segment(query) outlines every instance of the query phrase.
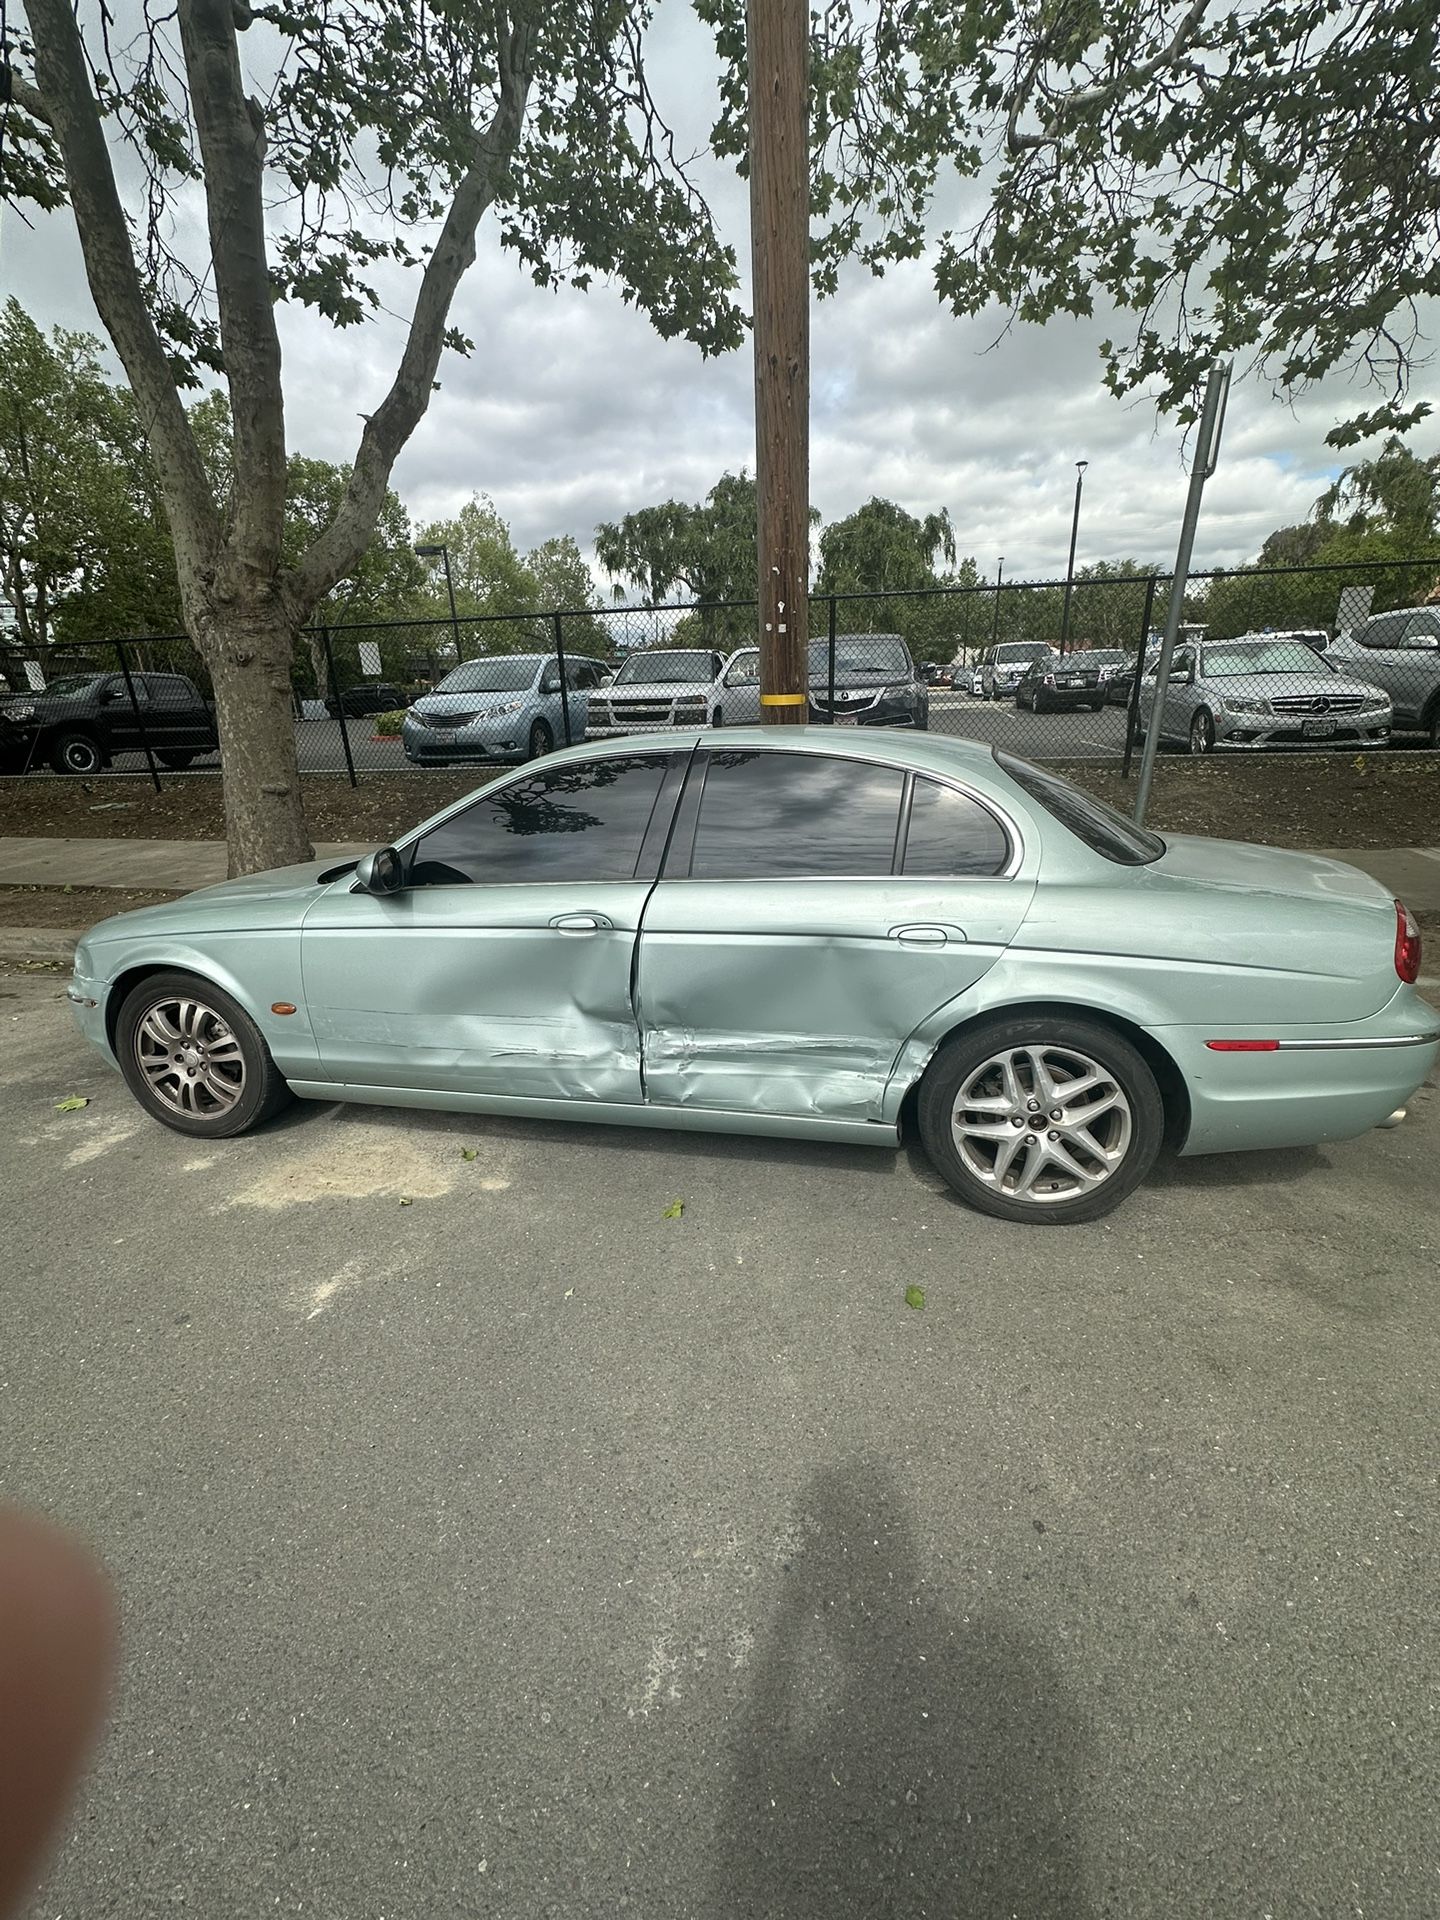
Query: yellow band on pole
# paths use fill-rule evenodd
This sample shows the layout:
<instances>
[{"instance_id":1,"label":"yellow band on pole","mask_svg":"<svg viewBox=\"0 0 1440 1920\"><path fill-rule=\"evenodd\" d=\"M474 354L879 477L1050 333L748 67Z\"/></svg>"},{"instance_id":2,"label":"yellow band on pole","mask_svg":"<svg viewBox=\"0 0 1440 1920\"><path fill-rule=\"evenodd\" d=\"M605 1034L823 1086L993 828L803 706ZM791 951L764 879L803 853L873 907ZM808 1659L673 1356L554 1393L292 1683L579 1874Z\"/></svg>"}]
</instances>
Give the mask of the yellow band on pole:
<instances>
[{"instance_id":1,"label":"yellow band on pole","mask_svg":"<svg viewBox=\"0 0 1440 1920\"><path fill-rule=\"evenodd\" d=\"M761 693L760 704L767 706L795 706L808 704L808 695L803 693L789 693L767 694Z\"/></svg>"}]
</instances>

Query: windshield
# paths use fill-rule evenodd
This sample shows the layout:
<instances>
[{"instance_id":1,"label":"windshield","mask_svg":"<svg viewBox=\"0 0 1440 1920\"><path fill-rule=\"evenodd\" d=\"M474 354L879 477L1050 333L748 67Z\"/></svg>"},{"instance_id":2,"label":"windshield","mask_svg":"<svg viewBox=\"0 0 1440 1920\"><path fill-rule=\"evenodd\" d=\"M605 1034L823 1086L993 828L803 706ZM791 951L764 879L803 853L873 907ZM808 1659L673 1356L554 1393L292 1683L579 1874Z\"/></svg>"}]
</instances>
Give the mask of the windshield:
<instances>
[{"instance_id":1,"label":"windshield","mask_svg":"<svg viewBox=\"0 0 1440 1920\"><path fill-rule=\"evenodd\" d=\"M1139 828L1105 803L1052 772L1036 767L995 747L992 754L997 764L1023 791L1098 854L1116 863L1134 866L1152 862L1162 855L1166 846L1160 838Z\"/></svg>"},{"instance_id":2,"label":"windshield","mask_svg":"<svg viewBox=\"0 0 1440 1920\"><path fill-rule=\"evenodd\" d=\"M479 658L465 661L446 677L434 690L438 693L508 692L529 689L533 684L540 661L538 656L503 656L492 658Z\"/></svg>"},{"instance_id":3,"label":"windshield","mask_svg":"<svg viewBox=\"0 0 1440 1920\"><path fill-rule=\"evenodd\" d=\"M995 650L994 657L997 662L1026 662L1041 658L1053 651L1047 643L1036 642L1032 643L1009 643L1000 645Z\"/></svg>"},{"instance_id":4,"label":"windshield","mask_svg":"<svg viewBox=\"0 0 1440 1920\"><path fill-rule=\"evenodd\" d=\"M1132 657L1121 649L1080 651L1073 656L1076 663L1085 666L1100 666L1119 665Z\"/></svg>"},{"instance_id":5,"label":"windshield","mask_svg":"<svg viewBox=\"0 0 1440 1920\"><path fill-rule=\"evenodd\" d=\"M888 679L911 679L913 671L907 650L902 642L892 636L848 636L837 636L835 643L835 672L847 675L861 674ZM829 639L811 641L809 648L809 673L812 681L827 681L829 674Z\"/></svg>"},{"instance_id":6,"label":"windshield","mask_svg":"<svg viewBox=\"0 0 1440 1920\"><path fill-rule=\"evenodd\" d=\"M50 682L43 690L46 696L71 697L88 693L96 687L98 677L93 674L63 676Z\"/></svg>"},{"instance_id":7,"label":"windshield","mask_svg":"<svg viewBox=\"0 0 1440 1920\"><path fill-rule=\"evenodd\" d=\"M1259 674L1304 673L1313 675L1321 671L1337 671L1323 657L1304 644L1287 637L1268 640L1223 643L1205 646L1202 651L1203 668L1201 677Z\"/></svg>"},{"instance_id":8,"label":"windshield","mask_svg":"<svg viewBox=\"0 0 1440 1920\"><path fill-rule=\"evenodd\" d=\"M708 684L714 676L713 656L709 652L682 650L657 650L628 657L611 684L618 686L632 684Z\"/></svg>"}]
</instances>

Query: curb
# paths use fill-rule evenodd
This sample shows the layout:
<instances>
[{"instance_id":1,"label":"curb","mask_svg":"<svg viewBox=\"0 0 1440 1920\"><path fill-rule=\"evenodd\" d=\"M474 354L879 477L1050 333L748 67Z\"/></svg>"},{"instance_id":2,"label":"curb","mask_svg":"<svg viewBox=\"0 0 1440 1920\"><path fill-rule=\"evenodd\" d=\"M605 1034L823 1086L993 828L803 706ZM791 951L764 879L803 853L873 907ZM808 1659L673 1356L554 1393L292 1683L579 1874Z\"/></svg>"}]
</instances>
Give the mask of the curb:
<instances>
[{"instance_id":1,"label":"curb","mask_svg":"<svg viewBox=\"0 0 1440 1920\"><path fill-rule=\"evenodd\" d=\"M33 928L0 926L0 962L52 961L68 965L72 961L76 945L84 929Z\"/></svg>"}]
</instances>

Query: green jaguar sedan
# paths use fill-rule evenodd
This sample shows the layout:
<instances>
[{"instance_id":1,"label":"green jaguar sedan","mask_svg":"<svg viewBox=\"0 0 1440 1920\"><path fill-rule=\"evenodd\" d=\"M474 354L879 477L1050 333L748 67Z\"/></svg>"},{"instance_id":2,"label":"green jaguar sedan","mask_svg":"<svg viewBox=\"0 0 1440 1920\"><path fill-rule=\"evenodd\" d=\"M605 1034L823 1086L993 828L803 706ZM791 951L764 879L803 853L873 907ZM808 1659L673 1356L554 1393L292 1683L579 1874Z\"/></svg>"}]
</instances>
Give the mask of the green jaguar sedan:
<instances>
[{"instance_id":1,"label":"green jaguar sedan","mask_svg":"<svg viewBox=\"0 0 1440 1920\"><path fill-rule=\"evenodd\" d=\"M1440 1055L1440 1018L1416 993L1421 941L1413 918L1372 879L1336 860L1143 830L1054 774L977 744L910 732L817 727L671 733L579 746L509 772L359 863L306 865L223 884L97 925L79 944L70 995L85 1033L117 1064L144 1109L182 1134L227 1137L266 1121L293 1097L793 1137L894 1148L911 1128L949 1185L975 1207L1014 1221L1079 1222L1104 1215L1142 1180L1165 1142L1186 1155L1342 1140L1394 1120Z\"/></svg>"}]
</instances>

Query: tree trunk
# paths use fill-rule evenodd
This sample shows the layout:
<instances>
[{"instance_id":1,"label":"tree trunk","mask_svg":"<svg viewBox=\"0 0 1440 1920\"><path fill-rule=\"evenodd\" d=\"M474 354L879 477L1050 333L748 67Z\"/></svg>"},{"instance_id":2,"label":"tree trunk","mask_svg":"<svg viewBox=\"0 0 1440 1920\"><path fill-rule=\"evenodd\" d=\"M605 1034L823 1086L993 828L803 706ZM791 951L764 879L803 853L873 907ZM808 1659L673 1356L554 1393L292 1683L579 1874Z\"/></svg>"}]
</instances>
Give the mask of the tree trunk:
<instances>
[{"instance_id":1,"label":"tree trunk","mask_svg":"<svg viewBox=\"0 0 1440 1920\"><path fill-rule=\"evenodd\" d=\"M275 605L232 606L206 609L190 619L191 632L211 673L222 764L229 870L232 877L312 859L313 851L305 824L299 778L290 668L298 636L293 624Z\"/></svg>"}]
</instances>

